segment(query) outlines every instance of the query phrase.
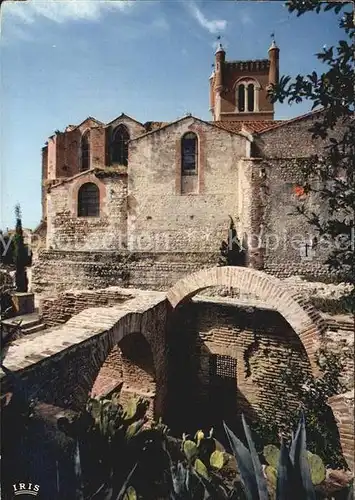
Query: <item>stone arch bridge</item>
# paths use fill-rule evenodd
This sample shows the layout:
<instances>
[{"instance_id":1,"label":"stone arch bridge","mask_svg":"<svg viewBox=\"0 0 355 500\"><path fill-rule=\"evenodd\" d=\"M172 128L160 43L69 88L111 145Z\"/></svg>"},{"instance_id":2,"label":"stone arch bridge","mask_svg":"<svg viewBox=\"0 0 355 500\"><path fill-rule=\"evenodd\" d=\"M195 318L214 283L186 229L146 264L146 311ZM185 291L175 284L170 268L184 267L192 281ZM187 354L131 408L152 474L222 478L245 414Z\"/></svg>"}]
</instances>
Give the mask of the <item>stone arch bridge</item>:
<instances>
[{"instance_id":1,"label":"stone arch bridge","mask_svg":"<svg viewBox=\"0 0 355 500\"><path fill-rule=\"evenodd\" d=\"M281 281L260 271L238 267L215 267L197 272L179 281L167 292L161 292L126 289L127 299L123 303L106 307L88 307L72 317L64 324L39 334L13 342L3 354L3 364L22 378L31 395L46 403L62 407L80 408L84 405L102 366L110 352L124 337L138 333L144 336L150 346L154 365L156 388L154 411L156 416L164 415L168 386L167 345L167 333L169 322L174 320L174 310L185 303L205 288L216 286L232 287L254 296L280 313L298 336L307 354L314 378L320 376L317 360L317 351L321 346L326 324L313 306L300 295L290 293ZM349 436L354 434L351 418L352 407L346 394L334 397L330 402L339 425L340 435L344 442L349 440ZM11 380L1 371L3 391L11 391ZM353 464L352 457L347 453L349 464Z\"/></svg>"}]
</instances>

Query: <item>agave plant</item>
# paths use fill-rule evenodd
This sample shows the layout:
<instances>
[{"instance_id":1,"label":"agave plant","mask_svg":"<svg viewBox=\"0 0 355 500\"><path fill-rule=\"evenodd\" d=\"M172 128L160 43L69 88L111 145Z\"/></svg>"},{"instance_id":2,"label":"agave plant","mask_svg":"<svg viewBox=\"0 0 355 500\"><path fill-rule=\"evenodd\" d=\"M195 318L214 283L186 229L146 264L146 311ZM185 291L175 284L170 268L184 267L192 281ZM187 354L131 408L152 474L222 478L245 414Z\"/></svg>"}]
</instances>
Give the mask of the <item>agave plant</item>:
<instances>
[{"instance_id":1,"label":"agave plant","mask_svg":"<svg viewBox=\"0 0 355 500\"><path fill-rule=\"evenodd\" d=\"M242 418L243 426L248 446L248 449L224 423L225 430L239 469L241 481L247 500L268 500L269 496L267 479L276 486L276 500L316 500L314 484L319 484L325 477L325 468L319 457L306 451L306 432L304 416L302 412L297 430L289 447L282 439L280 451L275 447L266 447L265 457L269 464L264 471L260 461L248 426L243 415Z\"/></svg>"}]
</instances>

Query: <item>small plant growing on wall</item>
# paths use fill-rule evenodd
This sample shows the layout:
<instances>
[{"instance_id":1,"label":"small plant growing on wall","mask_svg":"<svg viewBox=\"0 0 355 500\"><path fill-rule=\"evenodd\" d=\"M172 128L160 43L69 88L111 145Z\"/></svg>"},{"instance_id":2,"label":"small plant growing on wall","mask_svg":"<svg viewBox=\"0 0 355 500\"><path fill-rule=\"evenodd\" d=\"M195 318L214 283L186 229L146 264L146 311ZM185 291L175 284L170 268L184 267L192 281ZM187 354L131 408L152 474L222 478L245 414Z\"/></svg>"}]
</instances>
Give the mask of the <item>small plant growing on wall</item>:
<instances>
[{"instance_id":1,"label":"small plant growing on wall","mask_svg":"<svg viewBox=\"0 0 355 500\"><path fill-rule=\"evenodd\" d=\"M227 241L222 241L220 249L220 254L219 265L224 266L244 266L246 258L245 251L241 242L238 237L233 219L230 215L230 224L229 228Z\"/></svg>"}]
</instances>

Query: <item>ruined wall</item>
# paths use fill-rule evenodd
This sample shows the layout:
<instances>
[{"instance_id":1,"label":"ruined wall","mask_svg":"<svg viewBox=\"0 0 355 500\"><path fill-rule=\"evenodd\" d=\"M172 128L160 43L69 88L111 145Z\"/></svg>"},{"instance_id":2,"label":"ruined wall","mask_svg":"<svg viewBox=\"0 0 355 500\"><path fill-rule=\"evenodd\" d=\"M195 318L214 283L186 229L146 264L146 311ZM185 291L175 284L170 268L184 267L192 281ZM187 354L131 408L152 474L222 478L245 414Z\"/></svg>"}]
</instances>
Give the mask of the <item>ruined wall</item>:
<instances>
[{"instance_id":1,"label":"ruined wall","mask_svg":"<svg viewBox=\"0 0 355 500\"><path fill-rule=\"evenodd\" d=\"M124 173L109 170L95 173L89 172L79 176L69 182L64 182L52 187L47 197L48 210L47 227L47 248L78 250L98 250L123 249L126 243L126 213L127 191L127 179ZM78 203L78 193L80 186L87 182L93 182L98 186L100 193L100 217L77 217Z\"/></svg>"},{"instance_id":2,"label":"ruined wall","mask_svg":"<svg viewBox=\"0 0 355 500\"><path fill-rule=\"evenodd\" d=\"M256 141L253 153L263 158L259 163L258 168L263 169L264 177L259 183L259 189L255 192L254 201L259 207L259 212L255 220L255 229L259 224L259 232L262 238L262 248L264 264L264 271L280 277L285 277L295 275L308 275L322 279L329 278L328 268L323 264L329 254L330 242L318 241L315 246L311 247L314 237L319 237L313 227L307 223L305 217L297 213L297 207L304 205L308 213L315 212L326 216L325 208L321 208L321 201L316 194L303 194L297 187L303 184L302 170L304 159L317 153L321 155L324 150L325 142L312 139L309 129L315 121L321 117L316 113L302 119L296 119L288 124L260 134ZM340 127L334 131L333 136L338 136L341 131Z\"/></svg>"},{"instance_id":3,"label":"ruined wall","mask_svg":"<svg viewBox=\"0 0 355 500\"><path fill-rule=\"evenodd\" d=\"M288 409L298 412L299 404L295 389L284 380L289 363L303 374L310 373L310 365L303 346L294 331L279 313L260 304L251 307L238 302L231 304L224 299L210 298L198 296L192 302L179 307L174 318L172 335L169 339L170 353L169 361L170 379L170 412L167 417L169 426L182 432L184 425L190 432L198 427L210 427L219 428L218 422L225 420L233 427L237 423L236 415L245 414L250 421L262 418L277 424L283 421L284 409L279 403L286 397ZM346 390L353 388L353 345L349 328L351 319L326 315L329 329L325 337L323 347L327 352L334 353L345 364L341 378ZM338 424L342 449L348 462L352 466L351 451L353 447L353 424L351 418L353 408L348 397L341 395L330 398L329 403L334 412L334 433Z\"/></svg>"},{"instance_id":4,"label":"ruined wall","mask_svg":"<svg viewBox=\"0 0 355 500\"><path fill-rule=\"evenodd\" d=\"M135 251L174 252L218 252L221 240L225 238L229 223L229 215L235 217L239 215L237 206L238 164L239 158L246 155L246 138L229 133L191 118L183 120L160 131L130 143L128 174L128 219L129 249ZM194 131L199 137L199 170L194 185L190 182L192 191L183 195L184 188L181 176L181 138L187 131Z\"/></svg>"},{"instance_id":5,"label":"ruined wall","mask_svg":"<svg viewBox=\"0 0 355 500\"><path fill-rule=\"evenodd\" d=\"M154 401L154 410L161 416L164 411L166 392L166 322L167 308L163 293L136 291L137 296L123 304L117 303L112 307L87 308L74 316L65 324L46 330L39 336L35 336L30 339L22 339L20 343L12 346L7 353L7 363L10 370L16 372L40 401L65 407L82 408L91 392L102 367L115 346L121 344L124 359L123 366L123 375L126 371L128 382L139 374L140 387L126 387L131 396L143 389ZM10 391L13 381L0 371L4 391ZM158 386L155 394L153 388L152 379ZM130 335L133 342L123 340ZM138 344L144 343L143 350Z\"/></svg>"},{"instance_id":6,"label":"ruined wall","mask_svg":"<svg viewBox=\"0 0 355 500\"><path fill-rule=\"evenodd\" d=\"M355 452L354 439L354 388L351 391L335 396L329 399L329 405L332 409L336 419L339 431L342 449L345 458L350 469L350 470L354 471L354 456Z\"/></svg>"},{"instance_id":7,"label":"ruined wall","mask_svg":"<svg viewBox=\"0 0 355 500\"><path fill-rule=\"evenodd\" d=\"M260 209L259 215L262 219L259 226L262 230L261 234L264 251L264 270L279 277L285 277L295 275L309 275L325 279L329 274L328 267L324 265L328 254L329 243L318 241L313 248L312 243L315 237L319 238L317 233L312 226L308 225L303 215L296 212L298 207L305 206L308 212L319 211L319 201L315 194L297 196L297 186L302 184L301 171L301 160L297 161L292 158L288 159L274 159L261 162L260 167L265 169L266 178L259 191Z\"/></svg>"},{"instance_id":8,"label":"ruined wall","mask_svg":"<svg viewBox=\"0 0 355 500\"><path fill-rule=\"evenodd\" d=\"M120 393L119 398L120 403L124 406L132 399L143 398L149 402L149 407L147 412L147 416L152 418L154 414L154 402L156 389L154 365L149 345L141 334L133 334L124 339L116 346L112 350L107 357L101 368L95 381L91 392L93 397L109 395L114 392L119 383L123 383Z\"/></svg>"},{"instance_id":9,"label":"ruined wall","mask_svg":"<svg viewBox=\"0 0 355 500\"><path fill-rule=\"evenodd\" d=\"M48 326L56 326L64 323L73 316L90 307L108 307L122 303L132 298L133 294L128 291L125 293L120 287L112 287L93 291L90 290L70 291L58 294L51 298L45 298L39 302L39 309L43 322Z\"/></svg>"},{"instance_id":10,"label":"ruined wall","mask_svg":"<svg viewBox=\"0 0 355 500\"><path fill-rule=\"evenodd\" d=\"M286 369L288 359L292 359L304 371L310 371L308 359L304 349L298 337L286 321L275 311L259 308L238 308L228 305L197 302L187 314L193 314L197 335L195 345L195 355L197 360L198 378L201 389L199 395L202 404L206 405L210 383L211 355L230 356L236 360L237 387L238 391L236 395L237 403L236 408L239 413L243 412L252 418L261 414L278 419L276 408L277 389L287 394L290 406L297 408L298 401L295 401L293 391L282 385L281 374Z\"/></svg>"},{"instance_id":11,"label":"ruined wall","mask_svg":"<svg viewBox=\"0 0 355 500\"><path fill-rule=\"evenodd\" d=\"M32 290L38 295L43 297L67 290L98 289L110 286L131 286L136 288L166 290L181 278L204 267L211 267L218 262L218 253L154 253L142 252L130 254L126 252L78 252L46 250L41 252L32 269Z\"/></svg>"}]
</instances>

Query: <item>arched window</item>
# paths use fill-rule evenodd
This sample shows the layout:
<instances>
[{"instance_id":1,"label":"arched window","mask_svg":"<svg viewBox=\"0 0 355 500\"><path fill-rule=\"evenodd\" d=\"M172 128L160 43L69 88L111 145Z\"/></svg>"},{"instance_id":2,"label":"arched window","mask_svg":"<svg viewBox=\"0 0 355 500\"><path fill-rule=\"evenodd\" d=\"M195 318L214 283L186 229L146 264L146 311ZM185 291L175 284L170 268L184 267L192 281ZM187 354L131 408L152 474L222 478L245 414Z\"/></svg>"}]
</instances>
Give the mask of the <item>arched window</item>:
<instances>
[{"instance_id":1,"label":"arched window","mask_svg":"<svg viewBox=\"0 0 355 500\"><path fill-rule=\"evenodd\" d=\"M100 214L100 198L99 189L97 185L93 183L84 183L80 188L78 194L78 217L98 217Z\"/></svg>"},{"instance_id":2,"label":"arched window","mask_svg":"<svg viewBox=\"0 0 355 500\"><path fill-rule=\"evenodd\" d=\"M247 88L247 96L248 110L249 112L253 112L254 110L254 85L251 83L250 83Z\"/></svg>"},{"instance_id":3,"label":"arched window","mask_svg":"<svg viewBox=\"0 0 355 500\"><path fill-rule=\"evenodd\" d=\"M198 165L198 139L196 134L192 132L188 132L182 137L181 144L181 164L182 174L193 174L197 173Z\"/></svg>"},{"instance_id":4,"label":"arched window","mask_svg":"<svg viewBox=\"0 0 355 500\"><path fill-rule=\"evenodd\" d=\"M80 171L84 171L89 169L90 167L90 131L86 131L83 135L81 141L81 154Z\"/></svg>"},{"instance_id":5,"label":"arched window","mask_svg":"<svg viewBox=\"0 0 355 500\"><path fill-rule=\"evenodd\" d=\"M245 88L244 84L240 84L238 88L238 110L242 112L245 111Z\"/></svg>"},{"instance_id":6,"label":"arched window","mask_svg":"<svg viewBox=\"0 0 355 500\"><path fill-rule=\"evenodd\" d=\"M247 113L256 112L259 110L259 103L258 105L259 97L260 84L256 81L250 79L246 79L236 84L236 108L238 112L249 112Z\"/></svg>"},{"instance_id":7,"label":"arched window","mask_svg":"<svg viewBox=\"0 0 355 500\"><path fill-rule=\"evenodd\" d=\"M114 131L112 135L111 152L111 162L116 163L127 166L128 164L128 142L130 138L129 133L127 129L124 125L119 125Z\"/></svg>"}]
</instances>

